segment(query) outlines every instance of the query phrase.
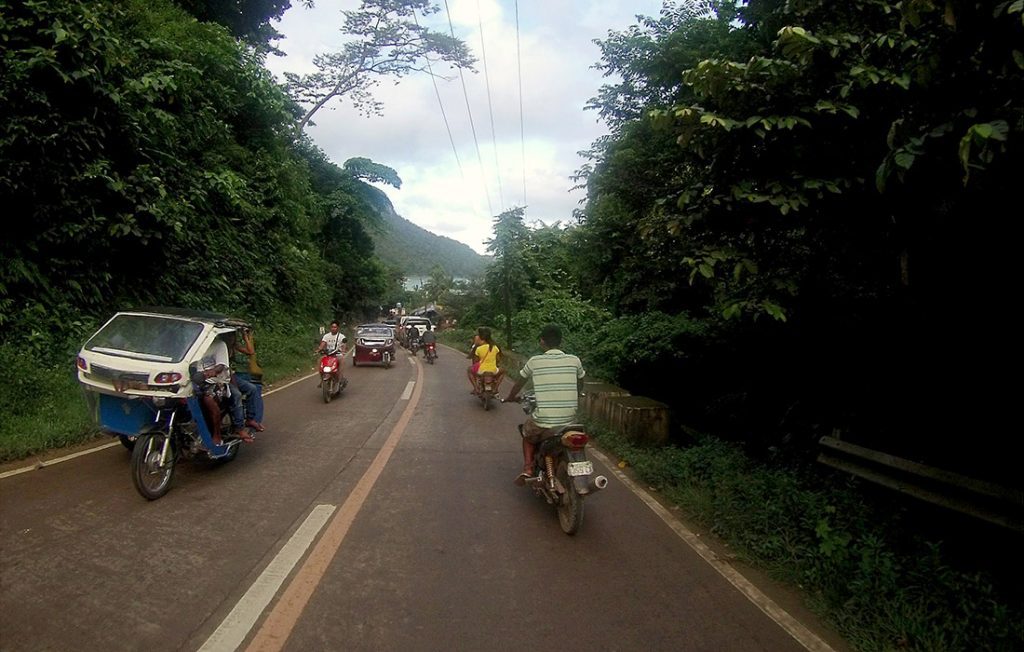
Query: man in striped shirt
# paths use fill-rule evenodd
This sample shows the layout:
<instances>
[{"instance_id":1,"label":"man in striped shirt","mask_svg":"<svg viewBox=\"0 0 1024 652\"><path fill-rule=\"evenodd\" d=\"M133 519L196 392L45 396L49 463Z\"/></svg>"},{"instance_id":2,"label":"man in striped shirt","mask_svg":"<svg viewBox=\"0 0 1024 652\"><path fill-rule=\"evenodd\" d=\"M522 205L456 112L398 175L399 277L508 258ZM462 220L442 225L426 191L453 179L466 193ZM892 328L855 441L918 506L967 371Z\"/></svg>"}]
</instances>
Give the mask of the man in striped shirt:
<instances>
[{"instance_id":1,"label":"man in striped shirt","mask_svg":"<svg viewBox=\"0 0 1024 652\"><path fill-rule=\"evenodd\" d=\"M540 335L540 344L544 353L530 358L520 372L521 378L511 390L505 401L518 401L518 393L526 382L532 380L537 404L536 409L522 426L524 468L515 483L522 486L528 478L532 477L535 451L538 443L546 437L551 436L562 426L574 423L578 406L578 381L584 377L585 372L578 357L565 353L559 349L562 339L561 328L550 323L542 329Z\"/></svg>"}]
</instances>

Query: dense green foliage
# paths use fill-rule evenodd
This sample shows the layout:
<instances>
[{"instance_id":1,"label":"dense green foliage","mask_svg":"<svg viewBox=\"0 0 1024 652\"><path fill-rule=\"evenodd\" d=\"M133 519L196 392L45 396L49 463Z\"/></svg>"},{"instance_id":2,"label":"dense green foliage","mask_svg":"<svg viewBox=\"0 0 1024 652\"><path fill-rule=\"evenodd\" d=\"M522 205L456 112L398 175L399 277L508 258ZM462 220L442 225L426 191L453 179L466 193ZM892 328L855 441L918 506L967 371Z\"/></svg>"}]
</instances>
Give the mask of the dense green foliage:
<instances>
[{"instance_id":1,"label":"dense green foliage","mask_svg":"<svg viewBox=\"0 0 1024 652\"><path fill-rule=\"evenodd\" d=\"M180 0L179 4L200 21L216 23L225 26L233 36L244 40L255 48L261 50L274 50L271 41L280 38L280 34L269 24L273 20L279 20L291 5L291 0ZM313 0L303 0L302 4L310 8L313 4Z\"/></svg>"},{"instance_id":2,"label":"dense green foliage","mask_svg":"<svg viewBox=\"0 0 1024 652\"><path fill-rule=\"evenodd\" d=\"M31 331L61 333L64 324L133 304L178 305L235 312L258 318L280 314L323 315L357 309L383 286L383 270L370 262L374 247L364 227L374 219L370 188L325 159L311 146L296 150L289 144L294 118L289 102L254 55L217 26L194 22L170 3L26 3L7 8L3 25L5 75L0 82L0 97L8 110L0 142L0 198L10 210L7 235L0 246L0 326L4 340ZM327 253L326 240L341 243Z\"/></svg>"},{"instance_id":3,"label":"dense green foliage","mask_svg":"<svg viewBox=\"0 0 1024 652\"><path fill-rule=\"evenodd\" d=\"M5 457L77 440L90 428L69 372L75 351L100 322L116 310L147 305L177 306L236 314L252 320L266 339L259 351L272 376L292 368L312 345L304 334L298 346L287 339L296 327L304 333L333 316L359 319L375 313L387 294L401 285L401 277L376 259L370 231L381 224L380 212L391 207L381 192L361 180L398 180L395 171L362 158L340 168L309 142L292 142L298 111L263 66L259 49L236 39L221 25L197 21L169 0L140 2L11 3L0 0L1 98L6 118L0 126L0 203L5 209L7 231L0 243L0 346L17 370L0 384L0 447ZM40 426L39 414L60 414Z\"/></svg>"},{"instance_id":4,"label":"dense green foliage","mask_svg":"<svg viewBox=\"0 0 1024 652\"><path fill-rule=\"evenodd\" d=\"M1024 637L1020 609L1009 608L998 597L1013 580L1002 577L1002 587L985 560L973 559L952 567L949 554L916 524L905 524L907 514L895 508L864 503L861 486L838 477L820 478L804 472L770 467L750 460L737 446L699 435L686 449L674 447L651 449L638 447L611 432L596 432L600 444L633 467L639 478L731 544L743 558L770 570L772 574L805 588L817 610L827 615L847 641L859 650L1016 650ZM1005 534L993 532L990 546L1007 545Z\"/></svg>"},{"instance_id":5,"label":"dense green foliage","mask_svg":"<svg viewBox=\"0 0 1024 652\"><path fill-rule=\"evenodd\" d=\"M495 242L504 242L489 276L490 300L478 308L479 320L502 326L506 314L535 311L555 287L562 303L608 311L605 320L583 325L594 338L595 361L608 377L673 404L683 421L753 443L794 443L810 451L818 437L838 428L857 441L895 453L1010 482L1019 476L999 451L1007 446L1009 390L986 366L1005 347L999 328L986 317L1009 291L1007 209L1015 204L1015 179L1024 168L1019 141L1024 130L1024 32L1021 3L858 1L839 8L832 2L761 0L749 2L682 3L602 41L601 69L622 79L603 88L591 103L611 127L611 134L595 143L578 178L588 195L573 227L521 228L512 240L500 234L511 225L498 219ZM655 370L667 371L676 383L650 382ZM959 445L966 431L977 445L966 451Z\"/></svg>"}]
</instances>

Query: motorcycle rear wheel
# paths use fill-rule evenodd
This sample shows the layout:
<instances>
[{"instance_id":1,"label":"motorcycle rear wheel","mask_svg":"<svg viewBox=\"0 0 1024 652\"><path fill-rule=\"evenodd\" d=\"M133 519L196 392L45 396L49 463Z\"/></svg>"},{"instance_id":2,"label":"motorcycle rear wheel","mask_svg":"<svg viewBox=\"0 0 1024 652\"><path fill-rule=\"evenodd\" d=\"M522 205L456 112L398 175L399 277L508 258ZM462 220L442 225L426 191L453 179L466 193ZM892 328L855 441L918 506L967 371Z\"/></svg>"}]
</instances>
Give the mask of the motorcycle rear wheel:
<instances>
[{"instance_id":1,"label":"motorcycle rear wheel","mask_svg":"<svg viewBox=\"0 0 1024 652\"><path fill-rule=\"evenodd\" d=\"M583 520L584 512L584 497L578 494L575 489L572 478L568 474L568 467L566 461L561 460L556 471L556 476L561 485L565 488L566 493L562 494L556 507L562 531L571 536L578 532Z\"/></svg>"},{"instance_id":2,"label":"motorcycle rear wheel","mask_svg":"<svg viewBox=\"0 0 1024 652\"><path fill-rule=\"evenodd\" d=\"M155 500L166 494L169 490L174 471L176 460L176 453L172 443L168 461L165 465L159 464L164 444L168 437L167 433L157 432L139 436L132 452L131 466L133 483L139 493L148 500Z\"/></svg>"}]
</instances>

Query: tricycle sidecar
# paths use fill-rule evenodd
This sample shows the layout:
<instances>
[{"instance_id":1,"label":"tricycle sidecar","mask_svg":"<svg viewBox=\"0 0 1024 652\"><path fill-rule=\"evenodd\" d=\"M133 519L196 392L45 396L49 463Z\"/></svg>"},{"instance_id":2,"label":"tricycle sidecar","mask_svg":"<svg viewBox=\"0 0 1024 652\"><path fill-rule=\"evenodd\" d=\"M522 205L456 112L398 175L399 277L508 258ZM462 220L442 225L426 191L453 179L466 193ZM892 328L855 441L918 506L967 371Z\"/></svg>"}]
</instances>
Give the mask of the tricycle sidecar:
<instances>
[{"instance_id":1,"label":"tricycle sidecar","mask_svg":"<svg viewBox=\"0 0 1024 652\"><path fill-rule=\"evenodd\" d=\"M220 314L172 309L118 312L85 343L77 358L78 378L97 422L103 430L119 438L132 452L132 479L139 493L152 501L168 492L177 460L198 457L229 461L237 454L241 439L224 438L219 444L214 441L213 429L205 417L192 381L218 364L230 365L228 359L220 360L220 351L230 351L226 343L252 331L246 323ZM220 376L219 383L230 382L229 372ZM230 395L230 388L224 388L221 395Z\"/></svg>"}]
</instances>

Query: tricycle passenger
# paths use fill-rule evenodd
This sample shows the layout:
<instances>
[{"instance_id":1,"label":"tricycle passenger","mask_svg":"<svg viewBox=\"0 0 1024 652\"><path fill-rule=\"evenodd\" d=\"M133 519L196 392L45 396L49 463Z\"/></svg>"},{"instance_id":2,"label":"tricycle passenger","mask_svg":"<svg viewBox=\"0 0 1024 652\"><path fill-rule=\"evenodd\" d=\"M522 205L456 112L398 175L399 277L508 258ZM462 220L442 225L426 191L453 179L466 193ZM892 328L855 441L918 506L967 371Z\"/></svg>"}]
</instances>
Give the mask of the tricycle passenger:
<instances>
[{"instance_id":1,"label":"tricycle passenger","mask_svg":"<svg viewBox=\"0 0 1024 652\"><path fill-rule=\"evenodd\" d=\"M262 424L264 407L262 396L262 389L260 385L251 381L249 373L240 370L245 363L247 369L251 359L255 354L250 332L246 331L240 341L236 334L232 333L227 336L229 346L234 356L234 368L232 372L232 382L238 387L245 399L245 426L262 433L265 429ZM244 358L237 354L244 354Z\"/></svg>"}]
</instances>

